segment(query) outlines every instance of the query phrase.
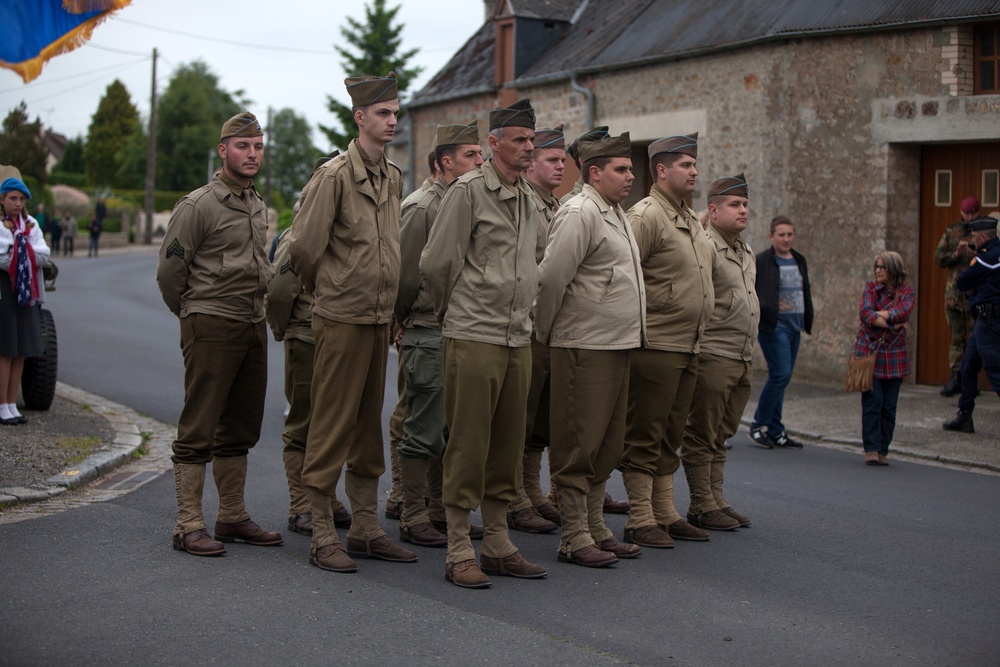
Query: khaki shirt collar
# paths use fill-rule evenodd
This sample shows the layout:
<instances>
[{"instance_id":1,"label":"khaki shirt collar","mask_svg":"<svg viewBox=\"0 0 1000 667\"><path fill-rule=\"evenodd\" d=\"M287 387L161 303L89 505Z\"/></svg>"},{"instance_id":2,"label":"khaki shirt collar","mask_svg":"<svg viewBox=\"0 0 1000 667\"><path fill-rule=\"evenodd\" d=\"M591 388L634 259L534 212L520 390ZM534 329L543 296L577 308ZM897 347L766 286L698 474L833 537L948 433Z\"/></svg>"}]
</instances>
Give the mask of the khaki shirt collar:
<instances>
[{"instance_id":1,"label":"khaki shirt collar","mask_svg":"<svg viewBox=\"0 0 1000 667\"><path fill-rule=\"evenodd\" d=\"M700 225L690 208L683 203L674 199L663 189L654 183L650 190L650 195L659 202L667 214L678 228L690 229L696 224Z\"/></svg>"},{"instance_id":2,"label":"khaki shirt collar","mask_svg":"<svg viewBox=\"0 0 1000 667\"><path fill-rule=\"evenodd\" d=\"M540 186L536 184L529 179L525 178L525 181L546 207L548 207L553 214L559 207L559 200L550 193Z\"/></svg>"},{"instance_id":3,"label":"khaki shirt collar","mask_svg":"<svg viewBox=\"0 0 1000 667\"><path fill-rule=\"evenodd\" d=\"M239 184L234 181L224 170L219 170L216 174L216 178L224 189L220 188L216 188L220 201L226 203L233 203L237 201L243 204L247 203L244 199L244 193L257 194L251 179L249 187L245 189ZM229 197L230 193L234 197Z\"/></svg>"},{"instance_id":4,"label":"khaki shirt collar","mask_svg":"<svg viewBox=\"0 0 1000 667\"><path fill-rule=\"evenodd\" d=\"M516 184L507 184L494 165L493 157L491 158L482 165L481 170L484 176L484 182L488 189L498 194L498 199L502 201L508 199L517 198L517 188L523 188L523 177L519 176Z\"/></svg>"},{"instance_id":5,"label":"khaki shirt collar","mask_svg":"<svg viewBox=\"0 0 1000 667\"><path fill-rule=\"evenodd\" d=\"M387 177L387 170L385 154L381 153L377 162L370 159L362 149L356 138L349 143L347 154L352 166L357 191L368 196L377 203L381 203L380 193L385 192L387 197L388 189L382 189L380 184L380 192L375 191L368 175L369 171L381 173L382 184L386 182Z\"/></svg>"},{"instance_id":6,"label":"khaki shirt collar","mask_svg":"<svg viewBox=\"0 0 1000 667\"><path fill-rule=\"evenodd\" d=\"M604 220L615 227L626 236L628 235L624 217L620 212L620 206L616 206L609 203L604 198L594 187L589 184L584 184L582 191L585 195L592 199L597 205Z\"/></svg>"}]
</instances>

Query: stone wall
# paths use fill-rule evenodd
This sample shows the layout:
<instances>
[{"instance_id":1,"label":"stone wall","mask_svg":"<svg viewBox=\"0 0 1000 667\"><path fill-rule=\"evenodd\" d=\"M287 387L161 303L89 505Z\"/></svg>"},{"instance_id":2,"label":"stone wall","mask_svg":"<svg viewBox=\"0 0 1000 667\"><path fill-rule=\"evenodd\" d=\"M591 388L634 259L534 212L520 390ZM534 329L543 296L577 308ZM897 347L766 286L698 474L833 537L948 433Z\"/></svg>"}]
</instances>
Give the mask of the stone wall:
<instances>
[{"instance_id":1,"label":"stone wall","mask_svg":"<svg viewBox=\"0 0 1000 667\"><path fill-rule=\"evenodd\" d=\"M704 192L713 178L745 171L751 186L751 220L746 237L756 251L766 248L768 221L777 214L788 215L798 226L797 248L808 257L817 318L812 337L804 340L797 368L798 377L832 381L840 378L857 328L857 306L875 254L884 248L900 251L912 272L911 283L917 285L920 201L920 144L939 141L1000 139L1000 96L971 97L971 28L942 26L927 28L795 39L699 57L579 77L596 97L594 125L609 125L613 134L628 130L634 143L644 143L669 134L699 132L699 182L693 204L699 210L705 207ZM541 127L563 122L571 139L588 129L586 100L566 80L518 90L519 96L531 98ZM413 109L416 155L425 154L432 144L435 124L479 118L485 146L486 119L497 98L491 95ZM638 175L645 177L645 165L636 165Z\"/></svg>"}]
</instances>

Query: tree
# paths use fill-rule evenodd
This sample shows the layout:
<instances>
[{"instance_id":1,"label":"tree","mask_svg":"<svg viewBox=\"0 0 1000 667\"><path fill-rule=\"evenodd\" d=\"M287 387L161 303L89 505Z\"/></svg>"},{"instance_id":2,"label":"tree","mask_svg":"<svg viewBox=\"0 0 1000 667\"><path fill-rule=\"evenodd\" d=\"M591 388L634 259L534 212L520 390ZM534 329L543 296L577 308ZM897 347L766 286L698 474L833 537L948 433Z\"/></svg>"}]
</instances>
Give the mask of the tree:
<instances>
[{"instance_id":1,"label":"tree","mask_svg":"<svg viewBox=\"0 0 1000 667\"><path fill-rule=\"evenodd\" d=\"M181 191L191 190L205 183L209 156L214 154L219 141L219 131L224 122L240 111L238 100L240 92L230 93L220 88L218 78L202 60L178 67L158 103L156 136L157 150L157 186L161 189Z\"/></svg>"},{"instance_id":2,"label":"tree","mask_svg":"<svg viewBox=\"0 0 1000 667\"><path fill-rule=\"evenodd\" d=\"M122 82L116 78L107 88L105 94L100 100L89 127L87 141L84 147L84 159L88 180L91 185L100 187L121 185L117 178L120 165L116 159L116 155L134 132L139 122L138 110L132 102L128 91Z\"/></svg>"},{"instance_id":3,"label":"tree","mask_svg":"<svg viewBox=\"0 0 1000 667\"><path fill-rule=\"evenodd\" d=\"M19 106L12 110L4 120L0 132L0 162L17 167L23 176L32 176L41 188L45 185L47 178L46 163L48 151L43 141L43 129L41 121L37 118L33 123L28 121L26 105L22 100Z\"/></svg>"},{"instance_id":4,"label":"tree","mask_svg":"<svg viewBox=\"0 0 1000 667\"><path fill-rule=\"evenodd\" d=\"M84 149L84 141L82 136L77 136L68 141L62 157L56 165L53 171L76 174L85 174Z\"/></svg>"},{"instance_id":5,"label":"tree","mask_svg":"<svg viewBox=\"0 0 1000 667\"><path fill-rule=\"evenodd\" d=\"M384 0L372 0L371 5L365 5L365 24L350 17L346 18L350 28L341 27L340 32L343 38L360 53L356 56L346 49L335 45L335 49L343 58L342 65L348 76L383 75L392 70L397 74L397 88L401 97L408 88L410 83L422 71L421 67L407 68L406 63L420 50L416 48L400 53L402 24L392 25L400 7L386 9ZM334 147L345 150L350 141L358 136L351 107L342 104L328 95L328 110L336 116L344 131L320 125L320 129Z\"/></svg>"},{"instance_id":6,"label":"tree","mask_svg":"<svg viewBox=\"0 0 1000 667\"><path fill-rule=\"evenodd\" d=\"M133 131L115 154L115 161L118 166L115 176L115 187L130 189L143 189L145 182L145 174L147 155L147 136L144 123L138 122Z\"/></svg>"},{"instance_id":7,"label":"tree","mask_svg":"<svg viewBox=\"0 0 1000 667\"><path fill-rule=\"evenodd\" d=\"M298 193L309 179L315 162L322 154L311 142L312 129L307 120L290 108L283 108L274 114L271 125L268 129L270 144L268 153L265 157L266 170L270 176L272 188L278 191L286 202L293 202Z\"/></svg>"}]
</instances>

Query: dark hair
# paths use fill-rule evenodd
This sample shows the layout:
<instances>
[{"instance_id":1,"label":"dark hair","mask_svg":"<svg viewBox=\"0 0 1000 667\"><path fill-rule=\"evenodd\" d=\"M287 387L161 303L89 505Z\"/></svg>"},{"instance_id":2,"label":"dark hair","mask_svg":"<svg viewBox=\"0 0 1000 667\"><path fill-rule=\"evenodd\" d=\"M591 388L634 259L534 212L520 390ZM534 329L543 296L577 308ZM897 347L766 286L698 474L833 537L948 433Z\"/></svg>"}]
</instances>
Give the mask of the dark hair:
<instances>
[{"instance_id":1,"label":"dark hair","mask_svg":"<svg viewBox=\"0 0 1000 667\"><path fill-rule=\"evenodd\" d=\"M456 154L459 146L455 144L446 144L437 146L432 154L433 160L437 167L438 171L444 172L444 168L441 161L442 157L447 156L453 160L454 160Z\"/></svg>"},{"instance_id":2,"label":"dark hair","mask_svg":"<svg viewBox=\"0 0 1000 667\"><path fill-rule=\"evenodd\" d=\"M657 172L657 165L662 164L667 168L671 167L674 163L683 157L691 157L681 153L673 153L666 152L662 153L658 153L650 159L650 169L652 176L653 174L654 181L658 179Z\"/></svg>"},{"instance_id":3,"label":"dark hair","mask_svg":"<svg viewBox=\"0 0 1000 667\"><path fill-rule=\"evenodd\" d=\"M791 220L787 217L783 215L778 215L772 219L769 229L769 233L772 235L775 233L776 229L779 225L788 225L794 227L794 225Z\"/></svg>"},{"instance_id":4,"label":"dark hair","mask_svg":"<svg viewBox=\"0 0 1000 667\"><path fill-rule=\"evenodd\" d=\"M427 157L427 162L429 170L432 176L434 174L441 169L437 166L436 151L431 151Z\"/></svg>"},{"instance_id":5,"label":"dark hair","mask_svg":"<svg viewBox=\"0 0 1000 667\"><path fill-rule=\"evenodd\" d=\"M611 161L612 157L597 157L584 162L582 166L582 171L581 175L584 183L589 185L590 181L590 167L596 167L600 170L604 168Z\"/></svg>"}]
</instances>

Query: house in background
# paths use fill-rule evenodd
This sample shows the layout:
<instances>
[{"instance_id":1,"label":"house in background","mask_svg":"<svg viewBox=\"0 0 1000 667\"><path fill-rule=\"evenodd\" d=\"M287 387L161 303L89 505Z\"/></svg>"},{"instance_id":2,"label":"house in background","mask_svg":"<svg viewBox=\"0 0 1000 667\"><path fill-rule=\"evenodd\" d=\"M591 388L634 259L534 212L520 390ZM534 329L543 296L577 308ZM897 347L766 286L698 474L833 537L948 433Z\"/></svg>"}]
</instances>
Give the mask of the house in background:
<instances>
[{"instance_id":1,"label":"house in background","mask_svg":"<svg viewBox=\"0 0 1000 667\"><path fill-rule=\"evenodd\" d=\"M945 227L959 219L959 202L967 195L978 196L987 212L1000 207L1000 0L866 2L862 0L704 0L694 3L665 0L489 0L485 23L407 105L413 154L419 166L432 146L435 125L478 118L484 133L489 109L529 96L541 127L564 123L570 140L595 125L609 125L613 134L630 131L636 180L628 205L645 195L651 184L645 152L650 142L665 135L699 132L699 183L692 206L705 208L704 191L713 178L745 171L750 182L752 214L747 236L756 251L766 247L769 220L781 213L797 224L799 249L809 258L816 317L813 336L803 344L797 366L799 377L830 380L841 379L857 326L857 306L875 254L886 248L902 253L919 296L910 332L917 383L939 384L947 380L948 331L943 313L944 272L933 263L933 251ZM575 170L563 185L569 190Z\"/></svg>"}]
</instances>

